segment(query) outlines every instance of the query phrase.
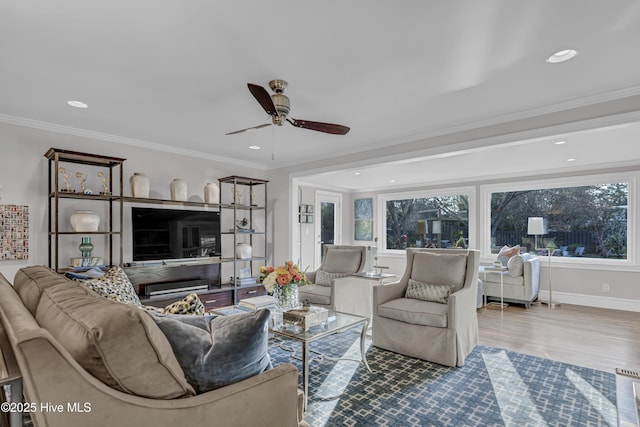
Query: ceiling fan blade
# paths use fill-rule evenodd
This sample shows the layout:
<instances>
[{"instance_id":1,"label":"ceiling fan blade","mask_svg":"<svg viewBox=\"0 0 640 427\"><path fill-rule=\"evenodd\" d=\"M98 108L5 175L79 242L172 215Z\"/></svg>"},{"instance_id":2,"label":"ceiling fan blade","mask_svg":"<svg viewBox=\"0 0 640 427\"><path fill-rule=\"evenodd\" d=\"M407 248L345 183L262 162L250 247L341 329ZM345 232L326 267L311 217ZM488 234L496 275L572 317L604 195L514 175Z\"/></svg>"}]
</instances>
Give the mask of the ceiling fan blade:
<instances>
[{"instance_id":1,"label":"ceiling fan blade","mask_svg":"<svg viewBox=\"0 0 640 427\"><path fill-rule=\"evenodd\" d=\"M336 124L326 123L304 120L299 120L287 118L287 119L293 126L306 129L313 130L326 133L339 135L343 135L349 132L350 128L345 126Z\"/></svg>"},{"instance_id":2,"label":"ceiling fan blade","mask_svg":"<svg viewBox=\"0 0 640 427\"><path fill-rule=\"evenodd\" d=\"M244 129L231 132L224 134L227 135L231 135L246 132L258 129L272 125L272 123L265 123L267 124L263 124L251 127Z\"/></svg>"},{"instance_id":3,"label":"ceiling fan blade","mask_svg":"<svg viewBox=\"0 0 640 427\"><path fill-rule=\"evenodd\" d=\"M262 107L269 115L273 116L278 114L275 106L271 97L267 91L261 86L249 83L248 84L248 88L252 94Z\"/></svg>"}]
</instances>

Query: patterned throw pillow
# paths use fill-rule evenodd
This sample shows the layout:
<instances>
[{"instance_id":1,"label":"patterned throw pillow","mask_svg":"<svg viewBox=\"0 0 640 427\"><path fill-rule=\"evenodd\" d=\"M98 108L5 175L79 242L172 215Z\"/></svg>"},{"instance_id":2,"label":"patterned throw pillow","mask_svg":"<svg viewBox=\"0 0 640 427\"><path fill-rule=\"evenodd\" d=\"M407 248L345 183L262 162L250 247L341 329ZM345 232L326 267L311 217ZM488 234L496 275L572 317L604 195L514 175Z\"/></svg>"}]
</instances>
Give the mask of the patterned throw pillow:
<instances>
[{"instance_id":1,"label":"patterned throw pillow","mask_svg":"<svg viewBox=\"0 0 640 427\"><path fill-rule=\"evenodd\" d=\"M110 269L100 278L90 279L83 282L87 287L105 298L124 303L131 304L138 306L142 305L136 292L127 275L121 267L117 266Z\"/></svg>"},{"instance_id":2,"label":"patterned throw pillow","mask_svg":"<svg viewBox=\"0 0 640 427\"><path fill-rule=\"evenodd\" d=\"M163 311L164 314L176 314L199 315L205 315L205 309L204 305L201 301L196 293L191 293L181 300L175 302L165 307Z\"/></svg>"},{"instance_id":3,"label":"patterned throw pillow","mask_svg":"<svg viewBox=\"0 0 640 427\"><path fill-rule=\"evenodd\" d=\"M503 266L507 266L507 264L510 258L520 253L520 246L518 245L512 247L508 247L506 245L502 247L497 256L497 259L501 261L503 265Z\"/></svg>"},{"instance_id":4,"label":"patterned throw pillow","mask_svg":"<svg viewBox=\"0 0 640 427\"><path fill-rule=\"evenodd\" d=\"M325 286L330 286L333 279L339 278L346 277L350 275L350 273L331 273L321 270L317 270L315 278L315 284Z\"/></svg>"},{"instance_id":5,"label":"patterned throw pillow","mask_svg":"<svg viewBox=\"0 0 640 427\"><path fill-rule=\"evenodd\" d=\"M452 285L436 285L419 282L412 279L409 279L406 291L405 297L408 298L434 302L438 303L447 304L449 295L453 292L454 288Z\"/></svg>"}]
</instances>

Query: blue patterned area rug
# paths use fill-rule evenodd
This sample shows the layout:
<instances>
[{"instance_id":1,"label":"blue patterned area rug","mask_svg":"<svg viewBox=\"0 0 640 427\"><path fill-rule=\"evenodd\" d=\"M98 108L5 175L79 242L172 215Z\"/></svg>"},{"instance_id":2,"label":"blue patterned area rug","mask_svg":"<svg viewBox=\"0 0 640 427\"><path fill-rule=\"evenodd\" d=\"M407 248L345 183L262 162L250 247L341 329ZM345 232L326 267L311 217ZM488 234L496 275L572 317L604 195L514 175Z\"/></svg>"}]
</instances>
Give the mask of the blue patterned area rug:
<instances>
[{"instance_id":1,"label":"blue patterned area rug","mask_svg":"<svg viewBox=\"0 0 640 427\"><path fill-rule=\"evenodd\" d=\"M463 368L452 368L408 357L374 347L367 338L367 360L374 373L369 373L361 363L350 361L315 360L310 363L309 405L304 419L314 427L327 426L591 426L617 426L617 414L615 404L615 375L608 373L490 347L478 346L468 357ZM352 330L311 343L310 349L332 357L347 357L360 359L359 334ZM300 356L301 344L293 341L286 341L280 346L272 338L269 349L274 366L287 362L296 363L301 377L300 361L284 348L295 349L294 356Z\"/></svg>"}]
</instances>

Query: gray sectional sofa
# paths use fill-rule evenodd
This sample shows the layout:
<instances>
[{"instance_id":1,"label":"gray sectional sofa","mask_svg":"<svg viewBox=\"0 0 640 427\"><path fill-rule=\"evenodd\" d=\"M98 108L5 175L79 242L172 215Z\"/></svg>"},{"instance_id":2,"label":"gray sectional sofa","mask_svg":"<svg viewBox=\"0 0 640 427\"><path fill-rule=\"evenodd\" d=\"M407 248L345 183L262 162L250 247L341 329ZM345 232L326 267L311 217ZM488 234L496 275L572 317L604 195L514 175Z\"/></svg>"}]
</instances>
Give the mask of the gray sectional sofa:
<instances>
[{"instance_id":1,"label":"gray sectional sofa","mask_svg":"<svg viewBox=\"0 0 640 427\"><path fill-rule=\"evenodd\" d=\"M295 426L307 425L302 419L302 396L298 389L298 374L294 365L285 364L215 390L197 394L186 379L169 342L148 313L138 307L109 300L100 296L78 283L70 281L45 267L25 267L17 273L13 286L0 274L0 331L4 337L2 351L3 359L10 361L14 356L21 374L25 401L39 406L29 414L36 426L66 427L103 426L239 426L250 425ZM41 410L41 403L63 405L63 410L54 412ZM76 411L69 408L83 408L88 410Z\"/></svg>"}]
</instances>

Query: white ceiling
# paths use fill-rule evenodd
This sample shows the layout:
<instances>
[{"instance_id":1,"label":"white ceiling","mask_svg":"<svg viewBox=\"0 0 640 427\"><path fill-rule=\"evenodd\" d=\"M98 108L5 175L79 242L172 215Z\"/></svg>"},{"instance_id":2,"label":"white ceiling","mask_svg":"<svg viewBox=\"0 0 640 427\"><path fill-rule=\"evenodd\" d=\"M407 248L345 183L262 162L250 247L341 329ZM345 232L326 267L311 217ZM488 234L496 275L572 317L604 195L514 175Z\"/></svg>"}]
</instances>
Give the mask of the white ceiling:
<instances>
[{"instance_id":1,"label":"white ceiling","mask_svg":"<svg viewBox=\"0 0 640 427\"><path fill-rule=\"evenodd\" d=\"M0 0L0 121L71 131L83 130L106 140L161 148L170 146L198 156L254 163L259 168L272 169L368 151L416 141L443 129L498 121L508 115L533 116L549 106L579 104L586 99L607 99L607 93L640 94L640 3L636 0L544 0L528 1L498 0L342 1L302 2L293 0L188 2L175 0L150 0L93 2L84 0ZM246 88L247 81L267 87L269 79L287 79L293 118L338 123L352 127L349 135L337 136L286 126L274 126L227 137L227 132L268 122L269 118ZM484 175L498 169L495 151L476 149L472 157ZM552 52L569 47L580 50L577 58L559 65L544 62ZM429 163L431 171L447 170L463 162L467 153ZM86 110L67 107L67 100L81 100L90 105ZM640 154L632 143L631 152L611 162L640 158ZM416 162L403 164L403 174L424 167ZM503 149L530 150L534 145L521 143ZM524 151L513 154L527 159L532 153ZM262 150L248 150L251 144L262 145Z\"/></svg>"}]
</instances>

